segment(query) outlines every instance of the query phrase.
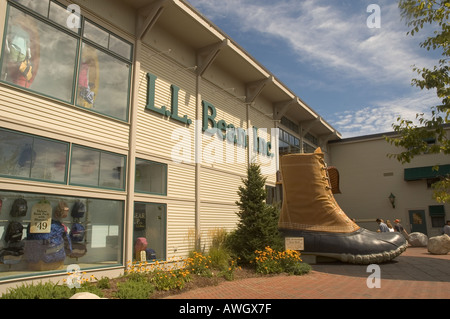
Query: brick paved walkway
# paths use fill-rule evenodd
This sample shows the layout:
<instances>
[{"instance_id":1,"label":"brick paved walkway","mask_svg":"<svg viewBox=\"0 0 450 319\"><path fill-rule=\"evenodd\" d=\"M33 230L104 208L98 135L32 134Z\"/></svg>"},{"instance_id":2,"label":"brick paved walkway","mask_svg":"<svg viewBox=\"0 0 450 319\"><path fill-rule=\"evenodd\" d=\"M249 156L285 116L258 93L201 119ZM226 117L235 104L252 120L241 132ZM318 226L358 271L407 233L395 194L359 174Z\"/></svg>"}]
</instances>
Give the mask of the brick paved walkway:
<instances>
[{"instance_id":1,"label":"brick paved walkway","mask_svg":"<svg viewBox=\"0 0 450 319\"><path fill-rule=\"evenodd\" d=\"M450 254L444 255L432 255L428 253L426 248L409 247L403 254L391 262L380 265L381 275L381 287L369 289L367 285L367 279L373 272L367 272L367 266L336 263L327 263L312 265L313 270L310 274L303 276L287 276L283 275L270 277L253 278L222 283L218 286L202 288L186 292L172 298L177 299L331 299L450 299Z\"/></svg>"}]
</instances>

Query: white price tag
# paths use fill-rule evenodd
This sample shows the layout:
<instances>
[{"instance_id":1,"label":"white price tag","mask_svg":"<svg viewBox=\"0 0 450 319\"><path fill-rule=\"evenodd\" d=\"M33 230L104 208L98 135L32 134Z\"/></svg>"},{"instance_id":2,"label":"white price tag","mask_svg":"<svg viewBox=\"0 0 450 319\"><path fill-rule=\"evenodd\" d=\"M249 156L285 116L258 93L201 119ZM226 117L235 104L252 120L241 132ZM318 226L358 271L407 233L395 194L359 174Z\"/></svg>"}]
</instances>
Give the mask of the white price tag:
<instances>
[{"instance_id":1,"label":"white price tag","mask_svg":"<svg viewBox=\"0 0 450 319\"><path fill-rule=\"evenodd\" d=\"M143 262L147 260L146 251L144 250L140 252L140 258L141 262Z\"/></svg>"},{"instance_id":2,"label":"white price tag","mask_svg":"<svg viewBox=\"0 0 450 319\"><path fill-rule=\"evenodd\" d=\"M51 227L51 223L52 209L50 203L38 203L33 205L31 213L31 220L30 233L50 233Z\"/></svg>"},{"instance_id":3,"label":"white price tag","mask_svg":"<svg viewBox=\"0 0 450 319\"><path fill-rule=\"evenodd\" d=\"M286 250L291 250L300 251L304 250L304 238L302 237L287 237L286 236L285 241Z\"/></svg>"}]
</instances>

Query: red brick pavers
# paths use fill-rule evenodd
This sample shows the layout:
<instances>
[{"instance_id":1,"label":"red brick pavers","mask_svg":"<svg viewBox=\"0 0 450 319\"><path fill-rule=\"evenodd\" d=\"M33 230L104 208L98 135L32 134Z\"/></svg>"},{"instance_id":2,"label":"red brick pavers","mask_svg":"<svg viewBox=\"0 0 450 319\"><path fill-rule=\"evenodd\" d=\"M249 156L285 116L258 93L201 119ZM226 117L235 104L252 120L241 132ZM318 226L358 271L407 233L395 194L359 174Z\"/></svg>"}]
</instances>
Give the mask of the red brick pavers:
<instances>
[{"instance_id":1,"label":"red brick pavers","mask_svg":"<svg viewBox=\"0 0 450 319\"><path fill-rule=\"evenodd\" d=\"M404 253L393 261L388 263L380 264L380 288L368 288L367 283L368 277L374 273L367 271L367 266L338 263L325 263L312 265L313 270L310 274L302 276L290 276L286 275L270 276L225 282L217 286L202 288L182 293L171 298L178 299L450 299L450 254L444 255L432 255L428 253L426 248L409 247Z\"/></svg>"}]
</instances>

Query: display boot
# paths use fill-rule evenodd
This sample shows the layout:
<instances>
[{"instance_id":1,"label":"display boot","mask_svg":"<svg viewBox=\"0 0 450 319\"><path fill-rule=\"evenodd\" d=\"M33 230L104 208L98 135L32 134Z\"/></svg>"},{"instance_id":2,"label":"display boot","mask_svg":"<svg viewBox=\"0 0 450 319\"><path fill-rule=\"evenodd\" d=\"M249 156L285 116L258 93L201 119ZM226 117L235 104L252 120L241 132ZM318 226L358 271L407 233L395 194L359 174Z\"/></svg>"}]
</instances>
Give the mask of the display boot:
<instances>
[{"instance_id":1,"label":"display boot","mask_svg":"<svg viewBox=\"0 0 450 319\"><path fill-rule=\"evenodd\" d=\"M307 254L332 258L345 262L363 264L377 263L391 260L401 254L407 248L407 242L400 233L377 233L361 228L349 218L339 206L334 197L328 173L327 166L324 160L324 155L319 148L312 154L295 154L283 156L281 160L281 170L283 190L283 200L279 223L280 231L287 237L304 237L304 249L303 254Z\"/></svg>"}]
</instances>

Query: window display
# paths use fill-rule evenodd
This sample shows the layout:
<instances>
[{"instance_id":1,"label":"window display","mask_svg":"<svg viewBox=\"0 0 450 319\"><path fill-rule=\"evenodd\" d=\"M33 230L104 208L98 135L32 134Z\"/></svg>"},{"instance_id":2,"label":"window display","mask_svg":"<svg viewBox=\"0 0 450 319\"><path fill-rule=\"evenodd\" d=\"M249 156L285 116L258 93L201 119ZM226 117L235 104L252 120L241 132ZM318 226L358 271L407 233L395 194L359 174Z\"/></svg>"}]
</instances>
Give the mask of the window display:
<instances>
[{"instance_id":1,"label":"window display","mask_svg":"<svg viewBox=\"0 0 450 319\"><path fill-rule=\"evenodd\" d=\"M53 218L51 216L52 205L47 201L43 200L32 206L31 221L28 225L24 242L24 261L30 270L51 270L62 269L66 255L66 250L70 253L72 249L70 239L68 236L67 228L63 223L63 219L67 217L68 213L68 207L66 203L60 201L54 209ZM39 215L44 215L45 223L39 219Z\"/></svg>"},{"instance_id":2,"label":"window display","mask_svg":"<svg viewBox=\"0 0 450 319\"><path fill-rule=\"evenodd\" d=\"M77 56L77 39L17 9L10 6L4 49L4 54L1 79L21 87L27 88L58 99L71 103L72 99L72 90L74 83L74 73Z\"/></svg>"},{"instance_id":3,"label":"window display","mask_svg":"<svg viewBox=\"0 0 450 319\"><path fill-rule=\"evenodd\" d=\"M124 213L123 201L49 195L0 191L0 197L2 205L0 212L0 279L15 275L46 271L55 271L64 270L69 264L77 264L83 269L102 267L112 265L122 264L123 249L122 248Z\"/></svg>"},{"instance_id":4,"label":"window display","mask_svg":"<svg viewBox=\"0 0 450 319\"><path fill-rule=\"evenodd\" d=\"M65 7L55 1L34 1L23 0L17 1L21 6L9 2L7 18L6 34L4 41L0 71L0 80L71 104L90 109L102 114L124 121L128 121L128 110L131 73L132 45L107 31L82 18L81 28L70 29L67 25L67 17L69 13ZM82 35L80 29L84 30Z\"/></svg>"},{"instance_id":5,"label":"window display","mask_svg":"<svg viewBox=\"0 0 450 319\"><path fill-rule=\"evenodd\" d=\"M126 119L128 110L129 109L122 107L128 105L128 95L130 67L129 65L83 42L82 49L82 55L79 72L78 86L77 105L88 108L92 108L96 111L121 119Z\"/></svg>"},{"instance_id":6,"label":"window display","mask_svg":"<svg viewBox=\"0 0 450 319\"><path fill-rule=\"evenodd\" d=\"M166 238L166 204L148 203L135 203L134 214L134 232L133 236L134 250L134 256L135 260L142 261L148 260L149 261L157 259L160 260L166 258L166 246L165 242Z\"/></svg>"}]
</instances>

